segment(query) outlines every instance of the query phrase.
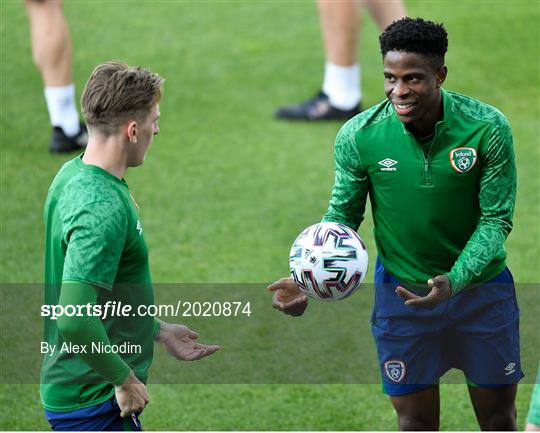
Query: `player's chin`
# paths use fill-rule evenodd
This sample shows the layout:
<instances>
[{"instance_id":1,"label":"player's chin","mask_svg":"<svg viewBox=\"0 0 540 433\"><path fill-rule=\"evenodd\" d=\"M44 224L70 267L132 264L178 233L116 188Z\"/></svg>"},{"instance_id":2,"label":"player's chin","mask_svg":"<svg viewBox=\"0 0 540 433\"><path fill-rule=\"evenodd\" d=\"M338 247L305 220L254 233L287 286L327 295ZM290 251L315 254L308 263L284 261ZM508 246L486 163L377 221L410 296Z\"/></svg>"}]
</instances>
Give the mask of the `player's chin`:
<instances>
[{"instance_id":1,"label":"player's chin","mask_svg":"<svg viewBox=\"0 0 540 433\"><path fill-rule=\"evenodd\" d=\"M405 115L401 115L396 113L398 118L402 123L407 125L410 124L415 123L413 122L417 121L419 116L416 115L416 113L410 113Z\"/></svg>"},{"instance_id":2,"label":"player's chin","mask_svg":"<svg viewBox=\"0 0 540 433\"><path fill-rule=\"evenodd\" d=\"M145 160L146 156L146 153L139 158L134 159L129 165L131 167L137 167L143 164Z\"/></svg>"},{"instance_id":3,"label":"player's chin","mask_svg":"<svg viewBox=\"0 0 540 433\"><path fill-rule=\"evenodd\" d=\"M421 121L424 114L424 110L420 104L416 103L408 110L400 113L397 109L396 114L398 118L402 123L407 124L411 124Z\"/></svg>"}]
</instances>

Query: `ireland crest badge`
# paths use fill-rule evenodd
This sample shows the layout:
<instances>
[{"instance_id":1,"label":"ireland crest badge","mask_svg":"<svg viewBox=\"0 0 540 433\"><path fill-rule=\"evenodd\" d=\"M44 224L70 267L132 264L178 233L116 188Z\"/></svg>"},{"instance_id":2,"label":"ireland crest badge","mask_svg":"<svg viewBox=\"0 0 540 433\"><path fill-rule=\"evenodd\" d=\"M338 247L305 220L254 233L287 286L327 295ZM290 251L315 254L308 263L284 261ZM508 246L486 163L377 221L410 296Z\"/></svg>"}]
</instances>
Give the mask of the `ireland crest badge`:
<instances>
[{"instance_id":1,"label":"ireland crest badge","mask_svg":"<svg viewBox=\"0 0 540 433\"><path fill-rule=\"evenodd\" d=\"M404 362L397 360L392 360L385 362L384 367L386 375L393 381L397 383L401 382L405 375L405 366Z\"/></svg>"},{"instance_id":2,"label":"ireland crest badge","mask_svg":"<svg viewBox=\"0 0 540 433\"><path fill-rule=\"evenodd\" d=\"M475 148L465 147L459 147L451 150L449 154L450 162L454 170L459 173L464 173L470 171L475 164L477 159L477 154Z\"/></svg>"}]
</instances>

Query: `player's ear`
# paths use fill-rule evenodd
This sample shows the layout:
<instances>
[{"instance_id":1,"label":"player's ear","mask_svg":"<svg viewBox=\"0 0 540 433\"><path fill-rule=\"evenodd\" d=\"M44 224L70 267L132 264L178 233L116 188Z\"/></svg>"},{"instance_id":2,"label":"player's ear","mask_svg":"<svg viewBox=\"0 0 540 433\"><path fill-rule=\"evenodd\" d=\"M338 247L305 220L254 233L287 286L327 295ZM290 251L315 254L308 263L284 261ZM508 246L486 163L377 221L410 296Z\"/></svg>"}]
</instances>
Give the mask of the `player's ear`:
<instances>
[{"instance_id":1,"label":"player's ear","mask_svg":"<svg viewBox=\"0 0 540 433\"><path fill-rule=\"evenodd\" d=\"M446 65L443 65L437 72L436 76L437 84L437 88L440 88L444 82L446 78L447 74L447 69Z\"/></svg>"},{"instance_id":2,"label":"player's ear","mask_svg":"<svg viewBox=\"0 0 540 433\"><path fill-rule=\"evenodd\" d=\"M131 120L127 122L126 129L126 134L128 138L128 140L132 143L137 143L137 122L133 120Z\"/></svg>"}]
</instances>

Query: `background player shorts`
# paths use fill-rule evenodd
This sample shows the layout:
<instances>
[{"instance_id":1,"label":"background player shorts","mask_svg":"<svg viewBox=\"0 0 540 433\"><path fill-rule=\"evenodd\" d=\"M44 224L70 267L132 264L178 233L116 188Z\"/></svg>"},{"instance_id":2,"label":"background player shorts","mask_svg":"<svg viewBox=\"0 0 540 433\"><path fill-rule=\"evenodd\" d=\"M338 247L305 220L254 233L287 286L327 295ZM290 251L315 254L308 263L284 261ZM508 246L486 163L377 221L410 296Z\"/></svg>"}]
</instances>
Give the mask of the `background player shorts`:
<instances>
[{"instance_id":1,"label":"background player shorts","mask_svg":"<svg viewBox=\"0 0 540 433\"><path fill-rule=\"evenodd\" d=\"M383 382L384 392L393 396L404 395L419 391L437 383L440 377L453 367L462 370L469 381L481 387L500 387L517 383L523 377L520 361L519 328L519 312L512 275L507 268L491 280L477 287L466 289L432 309L407 306L394 290L401 283L385 270L381 263L377 260L375 272L375 299L371 322L373 335L376 343Z\"/></svg>"}]
</instances>

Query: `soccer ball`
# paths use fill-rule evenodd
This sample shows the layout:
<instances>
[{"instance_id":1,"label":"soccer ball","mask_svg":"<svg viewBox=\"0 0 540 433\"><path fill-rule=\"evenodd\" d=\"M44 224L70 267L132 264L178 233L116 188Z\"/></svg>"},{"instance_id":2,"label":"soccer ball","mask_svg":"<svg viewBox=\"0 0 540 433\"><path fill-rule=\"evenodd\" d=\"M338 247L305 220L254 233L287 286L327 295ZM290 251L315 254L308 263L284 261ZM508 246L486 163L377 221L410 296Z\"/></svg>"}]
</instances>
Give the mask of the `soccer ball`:
<instances>
[{"instance_id":1,"label":"soccer ball","mask_svg":"<svg viewBox=\"0 0 540 433\"><path fill-rule=\"evenodd\" d=\"M349 296L356 291L364 280L368 265L368 254L363 242L355 231L343 224L328 222L322 222L311 226L301 232L292 245L289 258L291 274L298 287L310 297L322 300L338 300Z\"/></svg>"}]
</instances>

